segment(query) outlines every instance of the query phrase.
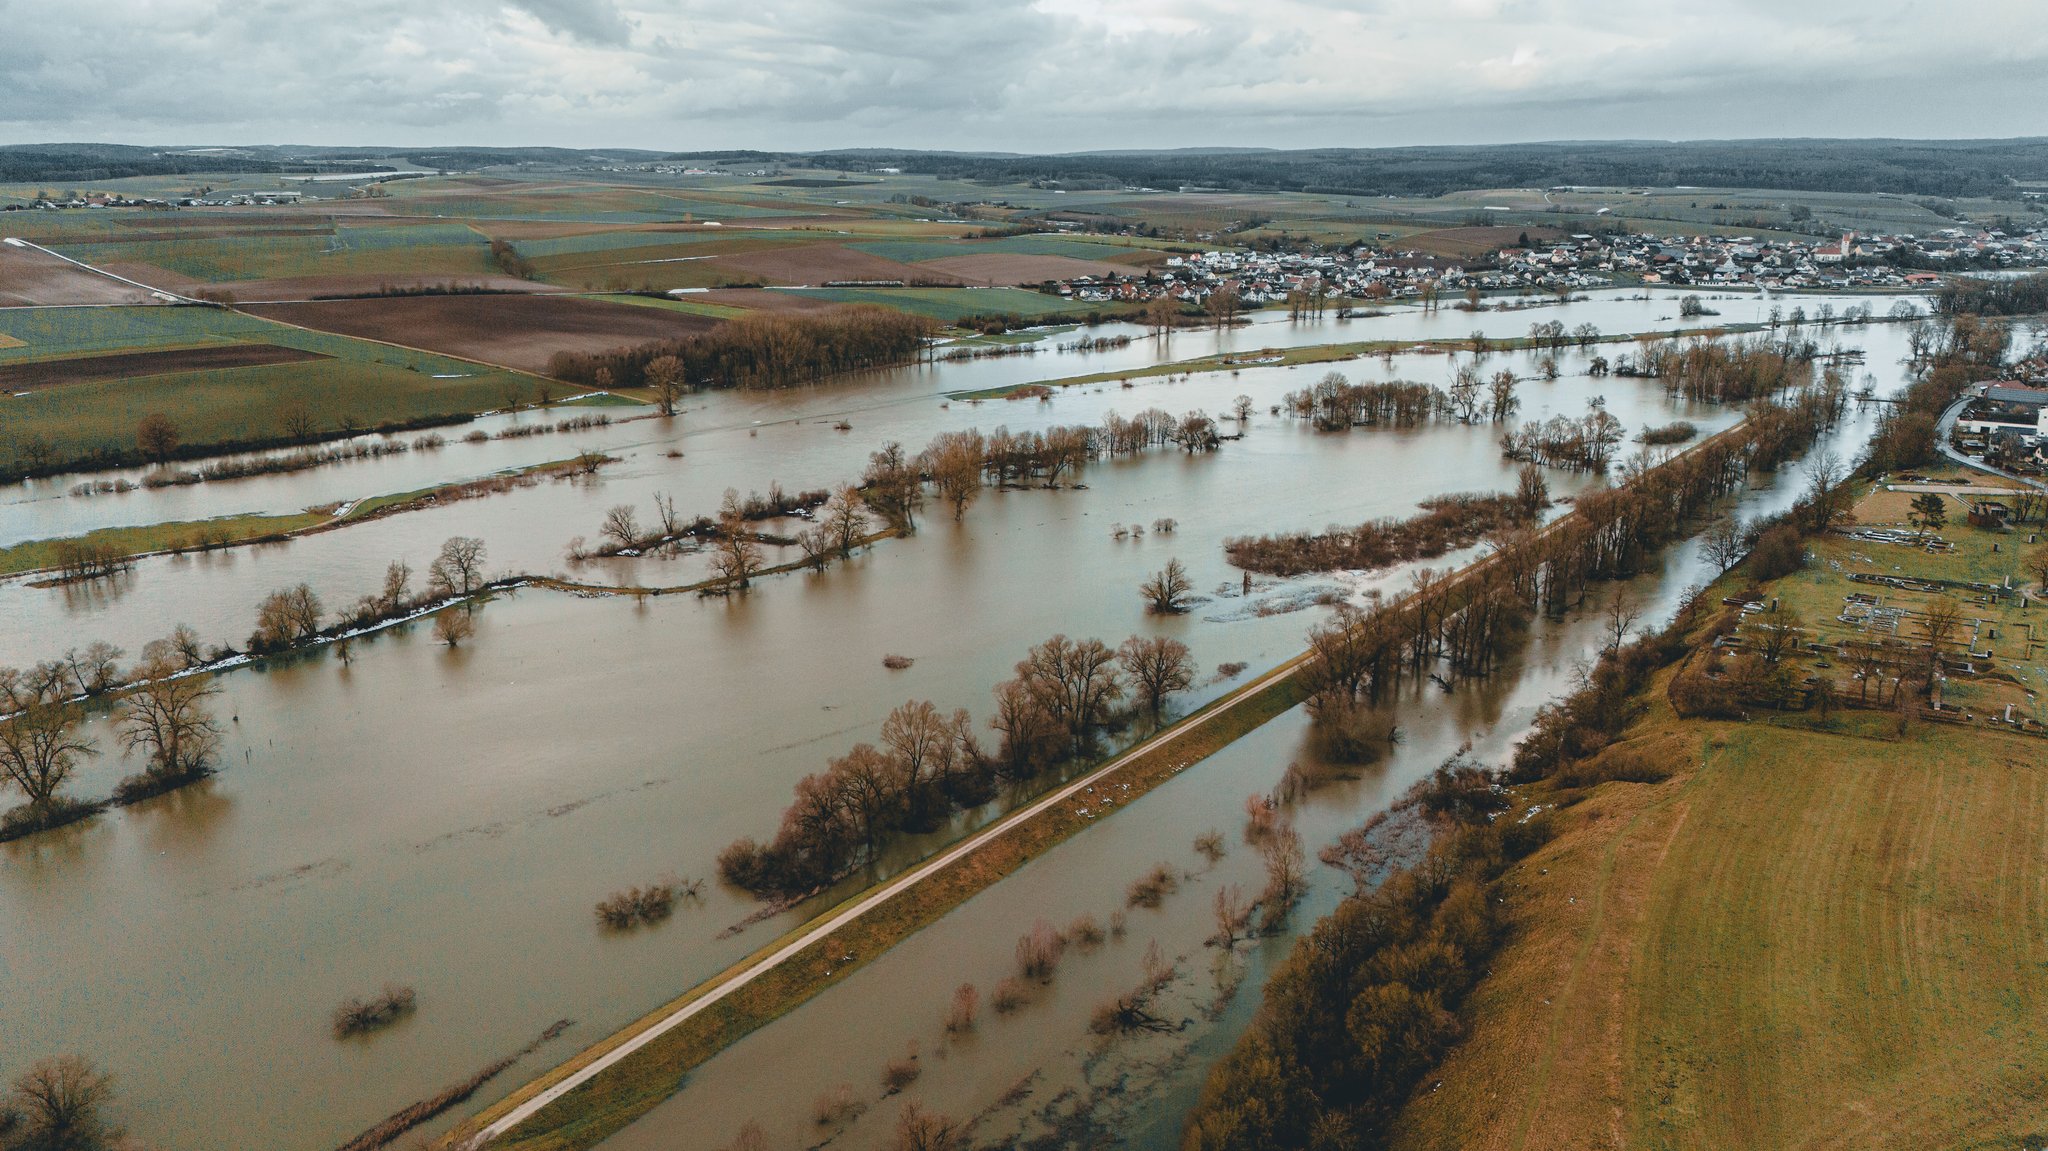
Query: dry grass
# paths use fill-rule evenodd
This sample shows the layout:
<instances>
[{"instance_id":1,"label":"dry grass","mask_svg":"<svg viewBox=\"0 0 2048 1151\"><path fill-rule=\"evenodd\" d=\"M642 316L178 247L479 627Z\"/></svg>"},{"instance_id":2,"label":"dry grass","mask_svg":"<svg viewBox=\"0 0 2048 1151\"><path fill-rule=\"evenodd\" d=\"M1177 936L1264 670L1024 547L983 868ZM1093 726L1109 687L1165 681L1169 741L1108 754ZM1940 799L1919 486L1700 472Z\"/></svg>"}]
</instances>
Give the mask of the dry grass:
<instances>
[{"instance_id":1,"label":"dry grass","mask_svg":"<svg viewBox=\"0 0 2048 1151\"><path fill-rule=\"evenodd\" d=\"M2036 848L2048 811L2041 742L2003 733L1924 725L1896 744L1863 734L1675 721L1662 708L1644 725L1688 744L1690 770L1657 785L1606 783L1559 816L1563 833L1504 880L1512 939L1473 998L1470 1037L1404 1114L1394 1147L2011 1147L2048 1126L2048 1037L2038 1025L2048 997L2037 974L2048 961L2048 858Z\"/></svg>"}]
</instances>

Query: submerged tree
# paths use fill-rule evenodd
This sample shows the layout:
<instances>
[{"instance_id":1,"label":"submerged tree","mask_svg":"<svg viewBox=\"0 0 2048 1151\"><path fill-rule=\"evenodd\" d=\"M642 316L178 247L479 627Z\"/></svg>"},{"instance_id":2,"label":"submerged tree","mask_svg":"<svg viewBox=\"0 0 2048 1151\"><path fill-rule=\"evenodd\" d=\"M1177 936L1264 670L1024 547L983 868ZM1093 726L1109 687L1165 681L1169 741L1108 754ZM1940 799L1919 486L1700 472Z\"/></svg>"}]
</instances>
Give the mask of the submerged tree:
<instances>
[{"instance_id":1,"label":"submerged tree","mask_svg":"<svg viewBox=\"0 0 2048 1151\"><path fill-rule=\"evenodd\" d=\"M167 779L182 779L206 773L218 749L221 732L206 701L220 692L207 675L176 675L177 668L167 664L146 664L138 670L145 680L120 703L120 736L124 747L147 754L149 775Z\"/></svg>"},{"instance_id":2,"label":"submerged tree","mask_svg":"<svg viewBox=\"0 0 2048 1151\"><path fill-rule=\"evenodd\" d=\"M1188 599L1193 587L1185 568L1177 558L1172 558L1162 570L1141 583L1140 591L1150 610L1160 614L1181 614L1189 607Z\"/></svg>"}]
</instances>

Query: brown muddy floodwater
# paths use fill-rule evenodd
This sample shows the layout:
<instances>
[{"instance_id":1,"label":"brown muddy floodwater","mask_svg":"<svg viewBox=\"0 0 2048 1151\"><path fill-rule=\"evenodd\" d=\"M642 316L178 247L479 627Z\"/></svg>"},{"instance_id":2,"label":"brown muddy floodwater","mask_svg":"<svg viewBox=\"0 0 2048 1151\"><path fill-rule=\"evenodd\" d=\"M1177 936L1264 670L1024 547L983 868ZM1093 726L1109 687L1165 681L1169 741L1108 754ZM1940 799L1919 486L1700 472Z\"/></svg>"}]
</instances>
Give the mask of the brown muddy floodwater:
<instances>
[{"instance_id":1,"label":"brown muddy floodwater","mask_svg":"<svg viewBox=\"0 0 2048 1151\"><path fill-rule=\"evenodd\" d=\"M1320 435L1261 413L1242 439L1202 459L1164 453L1086 469L1085 490L987 492L958 525L941 518L825 574L775 577L736 601L583 599L527 589L482 608L475 639L450 652L418 626L358 643L351 666L324 652L220 676L225 762L212 782L0 850L0 1079L49 1053L84 1053L119 1077L118 1121L162 1147L322 1148L522 1047L557 1018L573 1029L476 1095L471 1110L773 938L802 911L717 939L754 904L714 885L663 925L620 935L599 931L591 906L609 891L672 873L709 877L715 853L735 836L770 834L795 780L875 731L888 708L914 697L987 715L989 692L1028 646L1057 631L1115 641L1134 632L1178 634L1205 668L1243 660L1254 674L1298 652L1316 591L1399 585L1402 573L1263 582L1247 604L1220 552L1227 535L1410 514L1418 500L1443 491L1511 488L1514 478L1489 427ZM1213 884L1246 880L1256 855L1235 842L1236 811L1298 755L1299 720L1287 717L1008 880L831 993L718 1058L679 1099L622 1139L724 1140L742 1121L798 1122L816 1083L847 1081L874 1095L880 1044L924 1040L926 1073L916 1089L953 1114L978 1113L1030 1070L1067 1087L1081 1078L1054 1065L1088 1043L1076 1019L1130 973L1150 938L1184 961L1187 1012L1214 996L1203 936ZM3 661L40 657L105 634L132 650L186 618L214 637L240 634L255 598L281 584L315 579L335 604L368 589L388 558L461 531L487 535L496 567L539 557L552 569L568 536L591 533L604 506L650 493L842 480L884 438L919 444L943 427L1094 421L1105 406L1220 409L1241 390L1266 407L1321 368L1065 393L1049 404L913 405L858 421L851 447L809 464L830 428L706 435L681 470L651 447L594 490L547 486L256 552L145 566L124 589L87 605L7 587ZM1020 922L1110 911L1139 865L1163 858L1193 869L1192 834L1213 825L1232 834L1233 853L1156 912L1135 912L1126 942L1070 958L1051 996L939 1056L935 997L965 978L986 984L1003 971ZM1296 816L1310 850L1376 808L1466 734L1500 748L1588 641L1569 625L1538 634L1528 676L1415 703L1397 759L1311 794ZM1525 418L1578 413L1596 392L1632 428L1682 417L1713 430L1736 413L1670 404L1652 384L1572 378L1524 385ZM1279 940L1244 958L1249 981L1216 1022L1137 1046L1180 1069L1158 1077L1171 1098L1226 1041ZM328 1034L328 1011L391 980L414 986L420 1010L390 1031L343 1043ZM1144 616L1134 586L1177 555L1210 601L1174 621ZM102 795L129 770L100 722L102 756L81 773L75 791ZM1888 382L1897 376L1890 328L1854 334ZM1117 543L1110 524L1177 518L1178 533ZM881 1022L859 1013L876 988L914 985ZM651 581L688 560L595 565ZM1395 363L1394 374L1438 379L1442 359ZM1329 906L1332 878L1322 876L1298 923ZM894 1100L847 1137L872 1140ZM905 672L880 667L891 652L916 658ZM723 462L757 478L720 479ZM759 1084L706 1094L703 1083ZM1186 705L1224 690L1207 682Z\"/></svg>"}]
</instances>

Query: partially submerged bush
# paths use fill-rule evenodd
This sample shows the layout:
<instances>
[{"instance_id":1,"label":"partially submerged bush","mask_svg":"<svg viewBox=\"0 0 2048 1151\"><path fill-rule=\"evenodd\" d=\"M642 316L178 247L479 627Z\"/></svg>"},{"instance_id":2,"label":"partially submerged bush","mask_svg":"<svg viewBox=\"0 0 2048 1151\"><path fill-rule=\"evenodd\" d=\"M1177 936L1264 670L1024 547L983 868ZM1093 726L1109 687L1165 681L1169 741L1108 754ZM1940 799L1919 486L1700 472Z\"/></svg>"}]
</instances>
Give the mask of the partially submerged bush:
<instances>
[{"instance_id":1,"label":"partially submerged bush","mask_svg":"<svg viewBox=\"0 0 2048 1151\"><path fill-rule=\"evenodd\" d=\"M672 912L678 895L688 886L678 881L663 880L644 887L634 887L615 892L596 903L596 915L602 925L615 930L630 928L640 924L651 924L667 918Z\"/></svg>"},{"instance_id":2,"label":"partially submerged bush","mask_svg":"<svg viewBox=\"0 0 2048 1151\"><path fill-rule=\"evenodd\" d=\"M1019 976L1025 979L1043 981L1049 980L1056 969L1067 945L1067 939L1048 921L1041 919L1018 941L1015 951Z\"/></svg>"},{"instance_id":3,"label":"partially submerged bush","mask_svg":"<svg viewBox=\"0 0 2048 1151\"><path fill-rule=\"evenodd\" d=\"M1008 976L999 981L992 990L990 1001L993 1008L998 1014L1009 1014L1021 1008L1029 999L1029 985L1023 980L1014 976Z\"/></svg>"},{"instance_id":4,"label":"partially submerged bush","mask_svg":"<svg viewBox=\"0 0 2048 1151\"><path fill-rule=\"evenodd\" d=\"M416 1010L416 993L410 986L386 985L379 995L367 1001L352 996L334 1009L332 1017L333 1032L338 1039L368 1033L390 1026Z\"/></svg>"},{"instance_id":5,"label":"partially submerged bush","mask_svg":"<svg viewBox=\"0 0 2048 1151\"><path fill-rule=\"evenodd\" d=\"M921 1073L921 1067L918 1061L917 1046L913 1039L904 1058L889 1061L885 1066L882 1078L882 1083L885 1095L898 1094L918 1079Z\"/></svg>"},{"instance_id":6,"label":"partially submerged bush","mask_svg":"<svg viewBox=\"0 0 2048 1151\"><path fill-rule=\"evenodd\" d=\"M1397 738L1397 727L1391 715L1371 708L1347 705L1316 708L1311 731L1311 741L1318 755L1329 762L1357 765L1373 764L1388 751Z\"/></svg>"},{"instance_id":7,"label":"partially submerged bush","mask_svg":"<svg viewBox=\"0 0 2048 1151\"><path fill-rule=\"evenodd\" d=\"M891 670L904 670L910 668L914 663L914 658L897 654L889 654L884 656L882 663L885 668Z\"/></svg>"},{"instance_id":8,"label":"partially submerged bush","mask_svg":"<svg viewBox=\"0 0 2048 1151\"><path fill-rule=\"evenodd\" d=\"M1212 864L1216 863L1227 854L1223 835L1219 831L1213 829L1196 837L1194 844L1194 850Z\"/></svg>"},{"instance_id":9,"label":"partially submerged bush","mask_svg":"<svg viewBox=\"0 0 2048 1151\"><path fill-rule=\"evenodd\" d=\"M961 1034L974 1029L978 1014L980 998L979 993L973 984L963 982L954 993L944 1021L944 1028L948 1033Z\"/></svg>"},{"instance_id":10,"label":"partially submerged bush","mask_svg":"<svg viewBox=\"0 0 2048 1151\"><path fill-rule=\"evenodd\" d=\"M1096 946L1102 943L1105 938L1105 932L1094 916L1084 913L1076 918L1070 925L1066 933L1067 937L1073 945L1085 948Z\"/></svg>"},{"instance_id":11,"label":"partially submerged bush","mask_svg":"<svg viewBox=\"0 0 2048 1151\"><path fill-rule=\"evenodd\" d=\"M1158 908L1166 897L1177 891L1179 882L1178 873L1169 865L1163 862L1156 865L1132 883L1127 890L1127 901L1130 906L1150 908Z\"/></svg>"},{"instance_id":12,"label":"partially submerged bush","mask_svg":"<svg viewBox=\"0 0 2048 1151\"><path fill-rule=\"evenodd\" d=\"M813 1118L818 1125L823 1126L848 1123L862 1115L867 1109L866 1105L855 1098L851 1084L842 1084L817 1096L813 1106Z\"/></svg>"}]
</instances>

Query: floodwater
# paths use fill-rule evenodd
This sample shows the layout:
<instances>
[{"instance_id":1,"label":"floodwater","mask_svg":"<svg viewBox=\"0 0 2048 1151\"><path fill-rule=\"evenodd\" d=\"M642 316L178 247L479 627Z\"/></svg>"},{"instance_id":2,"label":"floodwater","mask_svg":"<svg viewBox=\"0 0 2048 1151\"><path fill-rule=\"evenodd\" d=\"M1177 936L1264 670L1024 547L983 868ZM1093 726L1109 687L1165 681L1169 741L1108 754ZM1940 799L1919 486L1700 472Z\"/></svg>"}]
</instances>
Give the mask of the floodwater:
<instances>
[{"instance_id":1,"label":"floodwater","mask_svg":"<svg viewBox=\"0 0 2048 1151\"><path fill-rule=\"evenodd\" d=\"M275 548L145 566L119 592L89 601L7 585L3 661L33 658L101 636L133 649L182 619L227 638L264 591L306 578L336 603L368 589L394 553L423 564L445 534L482 534L497 566L552 570L569 535L591 534L604 506L668 489L684 508L705 508L722 487L810 486L848 478L869 449L891 437L915 446L947 427L1093 422L1105 407L1221 410L1240 391L1259 402L1245 437L1204 458L1169 453L1089 467L1084 490L987 492L957 525L943 517L824 574L775 577L733 602L678 597L640 602L523 591L481 609L476 638L451 652L416 626L360 643L346 666L327 651L220 677L225 769L210 783L0 849L0 1078L49 1053L82 1052L118 1075L118 1117L135 1135L170 1148L326 1146L522 1047L556 1019L575 1019L568 1033L477 1094L470 1110L721 968L797 921L798 912L716 939L754 905L714 884L665 924L620 935L600 932L590 909L604 893L671 873L709 877L716 852L737 835L769 835L795 780L875 731L888 708L914 697L987 715L988 692L1029 645L1057 631L1115 641L1134 632L1177 634L1205 668L1243 660L1254 674L1294 654L1321 609L1293 610L1319 588L1398 587L1403 573L1264 583L1246 604L1219 546L1230 535L1408 514L1429 494L1513 486L1490 427L1318 435L1263 410L1325 369L1303 367L1066 392L1051 402L939 406L933 394L856 414L853 433L832 433L825 412L865 398L854 390L720 401L800 410L805 421L684 434L682 464L645 445L593 490L561 483L392 519ZM928 999L966 978L986 984L1004 971L1010 942L1034 915L1107 914L1140 864L1165 858L1192 869L1191 836L1212 825L1233 833L1244 793L1269 788L1298 749L1299 720L1288 716L991 890L836 990L718 1058L688 1091L625 1139L723 1140L747 1117L784 1125L818 1085L850 1081L872 1096L878 1069L822 1056L877 1035L925 1036L928 1078L913 1092L956 1114L975 1113L1010 1086L1013 1066L1072 1081L1056 1064L1088 1040L1077 1021L1153 939L1205 979L1209 884L1248 880L1255 854L1242 846L1157 912L1134 912L1127 942L1069 960L1063 999L1035 1006L937 1059L937 999L895 1002L883 1030L847 1030L881 980L916 980ZM1526 676L1415 703L1399 756L1360 778L1316 791L1296 817L1311 850L1381 805L1464 733L1501 748L1590 640L1571 624L1537 636ZM1718 429L1735 413L1671 403L1650 383L1573 377L1523 386L1524 419L1578 413L1596 392L1632 428L1682 417ZM392 981L417 989L419 1013L368 1040L335 1041L326 1028L333 1005ZM1177 555L1210 601L1174 621L1144 616L1134 586ZM1249 1003L1277 940L1252 956L1240 995L1161 1084L1184 1093ZM101 723L102 756L81 773L76 791L100 795L129 770ZM1891 380L1904 333L1882 327L1844 334ZM1180 530L1118 543L1109 526L1171 516ZM1393 374L1441 379L1442 359L1397 359ZM1690 549L1679 548L1660 595L1690 580ZM1297 923L1329 906L1332 878L1323 875ZM670 560L599 565L654 580ZM894 1113L882 1105L851 1139L873 1141ZM1508 314L1517 321L1581 318L1570 308ZM777 1070L749 1089L704 1094L703 1083L743 1083ZM317 484L371 463L284 479ZM917 660L902 673L880 667L892 652ZM811 1048L784 1068L772 1052ZM1783 502L1786 484L1751 499ZM1226 689L1209 681L1187 703Z\"/></svg>"},{"instance_id":2,"label":"floodwater","mask_svg":"<svg viewBox=\"0 0 2048 1151\"><path fill-rule=\"evenodd\" d=\"M1071 389L1051 404L1022 401L948 402L945 394L1239 350L1348 340L1458 338L1478 328L1498 337L1526 334L1529 325L1552 320L1614 332L1681 328L1670 294L1640 300L1609 293L1586 302L1479 314L1399 308L1380 318L1294 322L1266 315L1245 329L1189 331L1103 353L1039 354L909 367L823 387L772 393L715 393L699 397L678 421L632 420L601 429L446 447L270 477L84 497L64 494L80 476L0 488L0 546L25 539L54 538L112 525L193 520L229 514L282 513L461 480L600 448L623 458L596 484L551 481L507 495L394 516L280 545L145 560L117 579L61 588L30 588L24 580L0 581L0 666L49 658L71 645L104 639L132 652L181 621L195 626L207 641L240 644L252 625L256 603L273 590L307 581L333 610L376 588L386 564L402 558L421 574L445 538L459 533L485 539L492 572L570 573L565 548L576 535L594 538L609 506L629 501L649 523L654 493L667 492L686 516L713 512L726 488L764 491L777 480L790 492L856 479L869 453L894 438L915 452L941 431L1006 424L1016 431L1056 423L1095 423L1110 408L1128 415L1149 406L1220 413L1242 392L1266 405L1332 369L1319 366L1202 374L1175 385L1156 379ZM1331 366L1352 376L1402 376L1440 383L1451 374L1446 356L1399 357L1390 373L1378 359ZM1745 319L1764 305L1747 297L1720 301L1724 322ZM1538 385L1524 387L1523 419L1553 414ZM1604 390L1619 394L1645 386L1617 381ZM636 573L650 582L679 582L655 571ZM488 429L514 420L495 416L479 423ZM1087 330L1044 339L1053 347ZM1531 357L1516 356L1517 370L1528 373ZM1113 325L1090 334L1136 331ZM1563 357L1568 371L1586 355Z\"/></svg>"},{"instance_id":3,"label":"floodwater","mask_svg":"<svg viewBox=\"0 0 2048 1151\"><path fill-rule=\"evenodd\" d=\"M759 1123L770 1146L883 1147L907 1102L970 1124L977 1142L1170 1149L1179 1146L1180 1124L1210 1068L1249 1023L1267 977L1299 937L1349 891L1349 877L1314 862L1317 851L1389 804L1446 757L1464 748L1485 762L1502 763L1543 704L1570 689L1576 672L1606 643L1597 607L1562 621L1538 623L1519 661L1492 679L1447 693L1430 684L1411 685L1395 708L1402 739L1386 760L1361 770L1321 764L1309 745L1307 716L1297 708L1040 857L816 999L739 1042L696 1071L678 1094L604 1145L614 1151L691 1151L728 1146L743 1124ZM1311 859L1310 889L1282 934L1225 952L1211 943L1215 893L1230 884L1251 896L1266 880L1259 855L1242 837L1245 796L1274 791L1294 763L1319 782L1286 809ZM1038 919L1063 927L1084 914L1104 924L1117 912L1127 916L1127 934L1096 947L1070 948L1053 982L1009 1016L988 1010L988 992L998 980L1015 972L1015 941ZM1106 1038L1090 1032L1090 1015L1106 999L1139 985L1152 947L1176 967L1177 979L1150 1009L1168 1030ZM1695 540L1666 551L1660 569L1629 584L1649 630L1667 623L1685 589L1712 576ZM1743 519L1777 512L1799 495L1800 475L1790 469L1730 501ZM1161 861L1181 872L1181 888L1157 911L1126 906L1126 885ZM974 983L982 994L983 1012L971 1033L950 1035L943 1024L955 986ZM1859 406L1825 444L1848 457L1868 438L1875 412ZM886 1065L914 1053L921 1072L909 1087L890 1095L882 1080ZM821 1123L816 1102L849 1090L861 1114ZM1192 848L1206 830L1222 830L1231 853L1213 866ZM1875 365L1889 339L1865 340Z\"/></svg>"}]
</instances>

